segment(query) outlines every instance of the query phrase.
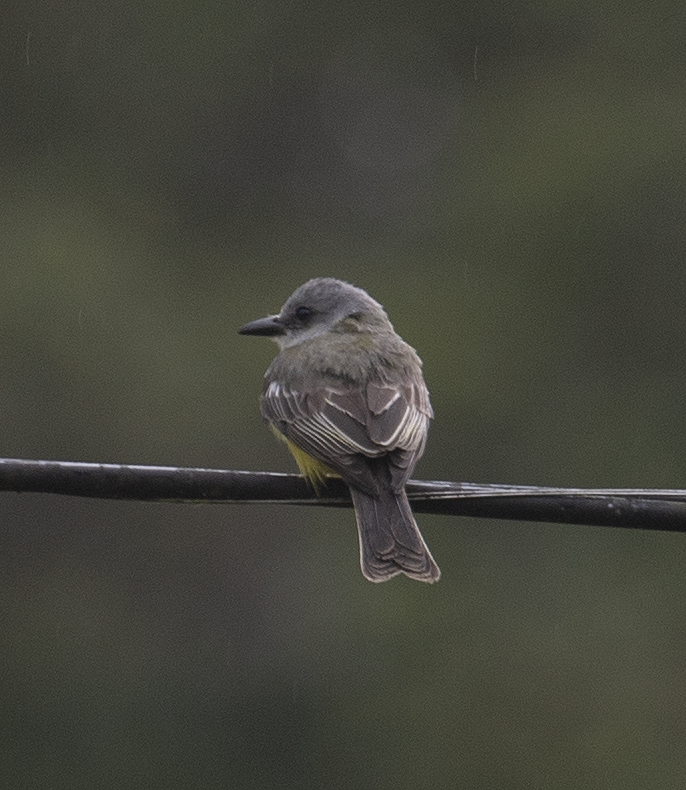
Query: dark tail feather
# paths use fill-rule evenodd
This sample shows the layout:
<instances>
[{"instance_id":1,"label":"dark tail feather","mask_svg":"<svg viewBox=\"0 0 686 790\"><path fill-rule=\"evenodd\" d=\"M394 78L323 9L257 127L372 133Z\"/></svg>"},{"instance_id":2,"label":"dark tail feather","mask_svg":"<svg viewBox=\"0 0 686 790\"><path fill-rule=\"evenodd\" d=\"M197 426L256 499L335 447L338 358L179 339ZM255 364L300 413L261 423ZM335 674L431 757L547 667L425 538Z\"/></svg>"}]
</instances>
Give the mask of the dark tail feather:
<instances>
[{"instance_id":1,"label":"dark tail feather","mask_svg":"<svg viewBox=\"0 0 686 790\"><path fill-rule=\"evenodd\" d=\"M380 496L375 498L358 489L350 488L359 529L361 569L365 577L372 582L382 582L402 573L416 580L432 583L440 579L440 572L416 524L405 492L395 493L390 490L383 491Z\"/></svg>"}]
</instances>

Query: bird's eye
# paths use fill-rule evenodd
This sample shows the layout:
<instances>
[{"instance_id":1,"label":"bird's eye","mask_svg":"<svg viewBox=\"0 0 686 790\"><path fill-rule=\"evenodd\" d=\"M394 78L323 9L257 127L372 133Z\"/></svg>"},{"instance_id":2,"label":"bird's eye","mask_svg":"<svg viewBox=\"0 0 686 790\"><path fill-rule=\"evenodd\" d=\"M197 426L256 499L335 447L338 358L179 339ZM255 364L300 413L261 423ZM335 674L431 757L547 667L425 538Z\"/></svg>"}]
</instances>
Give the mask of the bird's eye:
<instances>
[{"instance_id":1,"label":"bird's eye","mask_svg":"<svg viewBox=\"0 0 686 790\"><path fill-rule=\"evenodd\" d=\"M312 315L312 309L306 306L299 306L295 311L295 315L298 320L302 322L306 322Z\"/></svg>"}]
</instances>

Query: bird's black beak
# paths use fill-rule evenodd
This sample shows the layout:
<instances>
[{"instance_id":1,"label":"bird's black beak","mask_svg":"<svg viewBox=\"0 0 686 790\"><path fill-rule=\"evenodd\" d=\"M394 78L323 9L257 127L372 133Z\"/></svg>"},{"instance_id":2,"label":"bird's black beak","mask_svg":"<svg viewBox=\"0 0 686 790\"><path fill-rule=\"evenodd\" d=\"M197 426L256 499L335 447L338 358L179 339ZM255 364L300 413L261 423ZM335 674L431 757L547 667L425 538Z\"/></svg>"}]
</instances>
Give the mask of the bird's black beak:
<instances>
[{"instance_id":1,"label":"bird's black beak","mask_svg":"<svg viewBox=\"0 0 686 790\"><path fill-rule=\"evenodd\" d=\"M246 324L239 329L238 333L242 335L251 335L273 337L285 334L284 326L279 316L271 316L255 320Z\"/></svg>"}]
</instances>

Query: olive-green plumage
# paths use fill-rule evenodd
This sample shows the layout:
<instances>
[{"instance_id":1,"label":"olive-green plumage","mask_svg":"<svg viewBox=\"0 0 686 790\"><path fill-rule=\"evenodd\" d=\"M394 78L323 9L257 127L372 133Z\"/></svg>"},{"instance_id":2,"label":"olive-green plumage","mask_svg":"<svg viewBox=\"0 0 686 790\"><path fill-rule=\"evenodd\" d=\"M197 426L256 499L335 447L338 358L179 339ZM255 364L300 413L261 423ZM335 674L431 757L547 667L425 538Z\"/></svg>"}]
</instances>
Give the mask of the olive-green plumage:
<instances>
[{"instance_id":1,"label":"olive-green plumage","mask_svg":"<svg viewBox=\"0 0 686 790\"><path fill-rule=\"evenodd\" d=\"M361 565L365 577L374 582L384 581L400 573L422 581L435 582L441 574L415 523L404 487L423 451L432 412L417 353L396 334L382 306L361 289L333 278L318 278L305 283L287 300L279 315L253 321L238 330L243 334L271 336L282 348L265 375L261 409L264 419L286 440L302 472L316 488L329 473L340 475L350 488L359 528Z\"/></svg>"}]
</instances>

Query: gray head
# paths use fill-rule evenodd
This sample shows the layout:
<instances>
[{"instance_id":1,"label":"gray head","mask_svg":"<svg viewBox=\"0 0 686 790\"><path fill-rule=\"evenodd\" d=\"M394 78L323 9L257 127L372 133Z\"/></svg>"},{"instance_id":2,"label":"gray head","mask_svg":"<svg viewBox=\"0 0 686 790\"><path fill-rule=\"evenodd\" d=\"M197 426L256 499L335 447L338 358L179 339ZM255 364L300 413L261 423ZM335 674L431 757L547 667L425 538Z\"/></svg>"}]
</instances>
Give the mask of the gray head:
<instances>
[{"instance_id":1,"label":"gray head","mask_svg":"<svg viewBox=\"0 0 686 790\"><path fill-rule=\"evenodd\" d=\"M248 323L239 329L239 334L269 336L283 348L294 345L334 329L338 331L363 331L374 327L392 329L383 307L363 290L345 282L332 278L315 278L300 286L289 298L283 306L279 314Z\"/></svg>"}]
</instances>

